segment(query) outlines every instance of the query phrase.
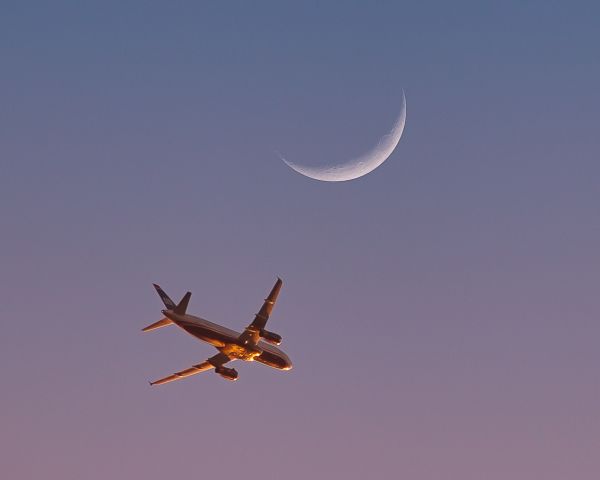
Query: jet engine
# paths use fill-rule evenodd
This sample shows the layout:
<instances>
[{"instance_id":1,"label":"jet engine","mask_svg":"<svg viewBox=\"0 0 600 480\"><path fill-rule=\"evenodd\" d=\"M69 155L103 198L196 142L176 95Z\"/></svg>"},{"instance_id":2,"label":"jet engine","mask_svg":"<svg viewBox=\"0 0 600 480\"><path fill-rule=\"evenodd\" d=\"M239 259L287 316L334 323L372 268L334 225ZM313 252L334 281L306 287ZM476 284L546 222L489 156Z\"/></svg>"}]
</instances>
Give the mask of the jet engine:
<instances>
[{"instance_id":1,"label":"jet engine","mask_svg":"<svg viewBox=\"0 0 600 480\"><path fill-rule=\"evenodd\" d=\"M233 368L228 368L223 366L219 366L215 368L215 372L224 378L228 380L233 381L237 380L238 376L238 372Z\"/></svg>"},{"instance_id":2,"label":"jet engine","mask_svg":"<svg viewBox=\"0 0 600 480\"><path fill-rule=\"evenodd\" d=\"M270 332L266 330L261 330L259 333L260 337L270 344L279 345L280 345L282 341L282 337L276 333Z\"/></svg>"}]
</instances>

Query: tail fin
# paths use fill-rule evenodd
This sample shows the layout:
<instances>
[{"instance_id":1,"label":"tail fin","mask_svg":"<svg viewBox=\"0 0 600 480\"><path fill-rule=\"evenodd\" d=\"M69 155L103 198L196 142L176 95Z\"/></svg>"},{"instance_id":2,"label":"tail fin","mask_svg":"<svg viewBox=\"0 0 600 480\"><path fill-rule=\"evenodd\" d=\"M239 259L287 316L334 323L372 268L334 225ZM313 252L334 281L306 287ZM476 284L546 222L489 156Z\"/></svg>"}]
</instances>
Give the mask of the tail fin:
<instances>
[{"instance_id":1,"label":"tail fin","mask_svg":"<svg viewBox=\"0 0 600 480\"><path fill-rule=\"evenodd\" d=\"M162 319L150 325L149 325L142 329L143 332L151 331L165 326L173 324L173 323L170 319L166 318L162 318Z\"/></svg>"},{"instance_id":2,"label":"tail fin","mask_svg":"<svg viewBox=\"0 0 600 480\"><path fill-rule=\"evenodd\" d=\"M175 310L176 306L172 299L165 293L159 285L155 284L153 284L158 294L163 302L165 306L168 310Z\"/></svg>"},{"instance_id":3,"label":"tail fin","mask_svg":"<svg viewBox=\"0 0 600 480\"><path fill-rule=\"evenodd\" d=\"M186 312L191 295L191 292L187 292L179 303L180 304L175 305L173 301L162 289L159 285L153 284L157 292L161 298L167 310L172 311L177 314L184 315Z\"/></svg>"},{"instance_id":4,"label":"tail fin","mask_svg":"<svg viewBox=\"0 0 600 480\"><path fill-rule=\"evenodd\" d=\"M191 295L191 292L187 292L176 307L173 309L174 313L178 314L179 315L185 315Z\"/></svg>"}]
</instances>

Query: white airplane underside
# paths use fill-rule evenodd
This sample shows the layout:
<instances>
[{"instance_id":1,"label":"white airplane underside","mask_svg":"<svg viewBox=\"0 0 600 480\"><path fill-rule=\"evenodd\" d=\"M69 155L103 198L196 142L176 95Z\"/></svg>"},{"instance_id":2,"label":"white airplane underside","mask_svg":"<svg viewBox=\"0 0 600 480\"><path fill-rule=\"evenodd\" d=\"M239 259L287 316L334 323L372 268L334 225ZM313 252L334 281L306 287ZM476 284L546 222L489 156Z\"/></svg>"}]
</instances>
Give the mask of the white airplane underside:
<instances>
[{"instance_id":1,"label":"white airplane underside","mask_svg":"<svg viewBox=\"0 0 600 480\"><path fill-rule=\"evenodd\" d=\"M283 281L278 278L270 293L252 322L240 333L209 321L186 313L191 293L187 292L177 306L164 291L157 284L153 285L167 309L161 311L165 317L158 321L144 328L143 331L150 331L174 324L181 328L198 339L213 345L220 352L201 363L150 383L154 385L159 385L182 379L206 371L213 370L224 378L233 381L238 379L238 372L234 369L224 365L233 360L256 361L280 370L288 370L292 368L292 364L289 358L285 353L275 346L281 344L281 336L266 330L265 327L276 302Z\"/></svg>"}]
</instances>

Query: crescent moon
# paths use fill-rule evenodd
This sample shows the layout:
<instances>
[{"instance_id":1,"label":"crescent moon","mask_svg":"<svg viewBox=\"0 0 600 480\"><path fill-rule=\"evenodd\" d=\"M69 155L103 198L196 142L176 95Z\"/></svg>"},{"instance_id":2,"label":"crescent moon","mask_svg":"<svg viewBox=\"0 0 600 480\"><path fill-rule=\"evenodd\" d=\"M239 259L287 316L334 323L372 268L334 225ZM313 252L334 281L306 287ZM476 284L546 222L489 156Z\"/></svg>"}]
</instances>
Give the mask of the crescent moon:
<instances>
[{"instance_id":1,"label":"crescent moon","mask_svg":"<svg viewBox=\"0 0 600 480\"><path fill-rule=\"evenodd\" d=\"M313 167L300 165L288 160L279 154L280 158L291 168L297 172L303 175L316 180L332 182L338 182L352 180L363 176L369 173L381 165L392 153L398 144L402 135L404 129L406 118L406 102L404 91L402 91L402 99L400 112L390 132L380 138L376 146L361 156L346 162L334 165L330 165L321 167Z\"/></svg>"}]
</instances>

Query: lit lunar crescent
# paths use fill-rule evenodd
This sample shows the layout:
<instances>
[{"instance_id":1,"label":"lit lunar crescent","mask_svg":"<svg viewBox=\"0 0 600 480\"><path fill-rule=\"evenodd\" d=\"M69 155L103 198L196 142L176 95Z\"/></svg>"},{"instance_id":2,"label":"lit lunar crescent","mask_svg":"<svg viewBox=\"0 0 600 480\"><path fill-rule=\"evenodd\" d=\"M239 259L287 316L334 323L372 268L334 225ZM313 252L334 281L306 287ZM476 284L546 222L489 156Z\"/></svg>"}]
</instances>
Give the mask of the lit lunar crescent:
<instances>
[{"instance_id":1,"label":"lit lunar crescent","mask_svg":"<svg viewBox=\"0 0 600 480\"><path fill-rule=\"evenodd\" d=\"M402 91L402 101L400 113L390 132L382 137L374 148L357 158L341 164L318 167L314 167L299 165L288 160L279 154L280 158L292 169L301 174L314 179L322 181L336 182L352 180L363 176L371 172L383 163L392 153L398 144L404 129L406 117L406 101L404 93Z\"/></svg>"}]
</instances>

